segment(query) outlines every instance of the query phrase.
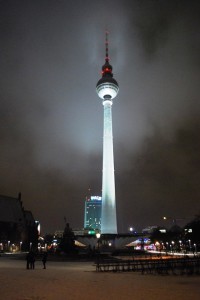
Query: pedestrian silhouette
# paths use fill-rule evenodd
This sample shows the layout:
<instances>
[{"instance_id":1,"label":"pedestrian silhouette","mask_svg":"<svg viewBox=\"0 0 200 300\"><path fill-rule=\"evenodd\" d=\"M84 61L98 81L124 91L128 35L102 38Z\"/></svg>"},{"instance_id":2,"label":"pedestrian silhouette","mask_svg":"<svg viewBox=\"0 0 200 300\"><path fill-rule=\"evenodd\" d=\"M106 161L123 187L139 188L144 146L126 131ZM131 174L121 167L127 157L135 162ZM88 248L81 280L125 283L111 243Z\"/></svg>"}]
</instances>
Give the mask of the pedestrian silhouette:
<instances>
[{"instance_id":1,"label":"pedestrian silhouette","mask_svg":"<svg viewBox=\"0 0 200 300\"><path fill-rule=\"evenodd\" d=\"M34 269L35 267L35 253L32 251L31 251L27 254L26 259L26 268L29 269Z\"/></svg>"},{"instance_id":2,"label":"pedestrian silhouette","mask_svg":"<svg viewBox=\"0 0 200 300\"><path fill-rule=\"evenodd\" d=\"M30 253L30 267L31 269L35 269L35 254L32 250Z\"/></svg>"},{"instance_id":3,"label":"pedestrian silhouette","mask_svg":"<svg viewBox=\"0 0 200 300\"><path fill-rule=\"evenodd\" d=\"M46 269L47 256L47 252L44 252L43 254L42 261L43 265L43 269Z\"/></svg>"},{"instance_id":4,"label":"pedestrian silhouette","mask_svg":"<svg viewBox=\"0 0 200 300\"><path fill-rule=\"evenodd\" d=\"M28 254L27 252L26 259L26 268L29 269L30 268L30 264L31 256L30 251Z\"/></svg>"}]
</instances>

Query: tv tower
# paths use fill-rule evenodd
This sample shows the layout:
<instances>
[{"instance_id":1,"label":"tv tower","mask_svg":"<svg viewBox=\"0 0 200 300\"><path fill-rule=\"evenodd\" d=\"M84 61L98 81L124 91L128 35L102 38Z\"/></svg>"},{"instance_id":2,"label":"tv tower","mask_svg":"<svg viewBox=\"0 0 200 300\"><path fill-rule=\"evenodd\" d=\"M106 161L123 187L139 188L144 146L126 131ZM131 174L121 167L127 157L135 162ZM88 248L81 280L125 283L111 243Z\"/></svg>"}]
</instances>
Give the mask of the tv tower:
<instances>
[{"instance_id":1,"label":"tv tower","mask_svg":"<svg viewBox=\"0 0 200 300\"><path fill-rule=\"evenodd\" d=\"M117 234L117 224L116 211L115 188L114 161L113 150L113 144L112 121L112 109L113 99L118 95L119 87L117 81L113 78L112 67L109 62L108 49L108 32L106 32L105 53L105 63L102 67L102 78L97 82L96 89L98 96L103 100L102 102L104 109L104 118L103 141L103 162L102 185L102 205L101 228L101 234Z\"/></svg>"}]
</instances>

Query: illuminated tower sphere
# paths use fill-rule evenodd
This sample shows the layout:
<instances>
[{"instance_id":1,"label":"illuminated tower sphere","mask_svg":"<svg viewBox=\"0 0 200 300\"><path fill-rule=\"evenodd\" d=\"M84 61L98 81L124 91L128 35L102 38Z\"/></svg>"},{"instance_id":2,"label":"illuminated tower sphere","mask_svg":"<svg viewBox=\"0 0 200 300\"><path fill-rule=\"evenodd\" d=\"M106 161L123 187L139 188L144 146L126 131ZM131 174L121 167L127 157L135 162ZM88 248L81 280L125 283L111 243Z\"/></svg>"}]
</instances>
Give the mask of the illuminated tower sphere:
<instances>
[{"instance_id":1,"label":"illuminated tower sphere","mask_svg":"<svg viewBox=\"0 0 200 300\"><path fill-rule=\"evenodd\" d=\"M113 77L112 71L112 67L109 62L108 51L108 35L106 32L106 52L105 63L102 67L102 78L98 82L96 86L96 90L98 95L103 101L102 101L104 109L104 120L103 143L103 162L102 185L102 205L101 228L101 234L117 234L117 224L116 211L115 188L114 161L113 150L113 145L112 122L112 109L113 99L117 96L119 89L117 81Z\"/></svg>"}]
</instances>

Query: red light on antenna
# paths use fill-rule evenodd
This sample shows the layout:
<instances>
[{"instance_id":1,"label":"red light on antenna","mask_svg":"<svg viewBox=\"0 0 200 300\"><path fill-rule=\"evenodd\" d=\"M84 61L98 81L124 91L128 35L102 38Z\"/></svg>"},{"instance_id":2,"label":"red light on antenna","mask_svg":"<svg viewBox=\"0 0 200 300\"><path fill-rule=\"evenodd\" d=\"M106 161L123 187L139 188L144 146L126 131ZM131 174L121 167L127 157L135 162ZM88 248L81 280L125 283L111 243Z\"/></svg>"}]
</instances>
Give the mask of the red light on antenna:
<instances>
[{"instance_id":1,"label":"red light on antenna","mask_svg":"<svg viewBox=\"0 0 200 300\"><path fill-rule=\"evenodd\" d=\"M105 68L105 72L111 72L111 69L109 68Z\"/></svg>"}]
</instances>

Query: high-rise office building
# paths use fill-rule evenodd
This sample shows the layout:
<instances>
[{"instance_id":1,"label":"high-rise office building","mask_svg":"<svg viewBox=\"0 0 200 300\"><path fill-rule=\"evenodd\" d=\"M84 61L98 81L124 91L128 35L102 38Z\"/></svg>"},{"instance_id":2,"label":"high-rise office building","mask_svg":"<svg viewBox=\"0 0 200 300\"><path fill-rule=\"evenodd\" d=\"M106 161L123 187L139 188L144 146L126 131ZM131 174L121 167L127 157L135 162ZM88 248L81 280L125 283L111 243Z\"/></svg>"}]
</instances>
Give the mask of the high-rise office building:
<instances>
[{"instance_id":1,"label":"high-rise office building","mask_svg":"<svg viewBox=\"0 0 200 300\"><path fill-rule=\"evenodd\" d=\"M102 186L102 212L101 229L101 233L106 234L108 233L113 234L117 234L117 224L116 211L115 188L114 163L113 146L112 120L112 109L113 99L117 96L119 89L117 81L113 78L112 67L109 62L108 49L108 34L106 31L106 45L105 62L102 68L102 78L97 82L96 89L98 96L102 99L102 103L104 108L104 119L103 142L103 163Z\"/></svg>"},{"instance_id":2,"label":"high-rise office building","mask_svg":"<svg viewBox=\"0 0 200 300\"><path fill-rule=\"evenodd\" d=\"M99 196L88 196L90 197L86 197L85 203L85 207L84 224L84 228L91 229L96 229L101 230L101 214L102 202L102 198Z\"/></svg>"}]
</instances>

